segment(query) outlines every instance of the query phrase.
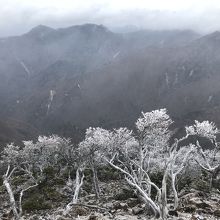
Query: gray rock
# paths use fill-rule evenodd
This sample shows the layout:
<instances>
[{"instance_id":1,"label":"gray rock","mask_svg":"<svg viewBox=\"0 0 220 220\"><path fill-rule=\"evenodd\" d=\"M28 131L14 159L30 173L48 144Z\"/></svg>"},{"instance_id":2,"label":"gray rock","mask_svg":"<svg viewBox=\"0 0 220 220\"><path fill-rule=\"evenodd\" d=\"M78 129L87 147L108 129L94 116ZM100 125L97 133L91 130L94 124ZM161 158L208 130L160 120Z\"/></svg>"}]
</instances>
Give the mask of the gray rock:
<instances>
[{"instance_id":1,"label":"gray rock","mask_svg":"<svg viewBox=\"0 0 220 220\"><path fill-rule=\"evenodd\" d=\"M132 208L139 204L141 202L136 198L130 198L126 201L128 205L128 207Z\"/></svg>"},{"instance_id":2,"label":"gray rock","mask_svg":"<svg viewBox=\"0 0 220 220\"><path fill-rule=\"evenodd\" d=\"M213 214L215 215L213 216L220 217L220 208L219 210L215 210Z\"/></svg>"},{"instance_id":3,"label":"gray rock","mask_svg":"<svg viewBox=\"0 0 220 220\"><path fill-rule=\"evenodd\" d=\"M132 208L132 213L135 215L142 214L144 211L145 210L141 207L137 206Z\"/></svg>"},{"instance_id":4,"label":"gray rock","mask_svg":"<svg viewBox=\"0 0 220 220\"><path fill-rule=\"evenodd\" d=\"M97 220L98 219L98 215L95 213L91 213L89 217L88 216L88 220Z\"/></svg>"}]
</instances>

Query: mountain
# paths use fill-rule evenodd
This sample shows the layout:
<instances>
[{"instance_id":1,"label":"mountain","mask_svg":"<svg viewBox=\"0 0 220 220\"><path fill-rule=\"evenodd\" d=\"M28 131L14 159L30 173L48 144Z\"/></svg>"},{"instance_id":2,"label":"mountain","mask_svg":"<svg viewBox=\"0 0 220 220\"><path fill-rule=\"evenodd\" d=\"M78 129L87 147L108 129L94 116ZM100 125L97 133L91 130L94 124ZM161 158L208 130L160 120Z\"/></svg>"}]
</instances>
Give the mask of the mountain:
<instances>
[{"instance_id":1,"label":"mountain","mask_svg":"<svg viewBox=\"0 0 220 220\"><path fill-rule=\"evenodd\" d=\"M188 123L195 119L212 119L220 126L220 86L220 33L218 32L203 36L189 30L183 30L157 31L147 30L124 33L114 33L102 25L86 24L64 28L55 29L41 25L34 28L24 35L0 39L0 122L0 127L8 138L0 138L2 143L15 139L12 134L16 134L19 123L22 128L16 140L28 139L38 135L55 133L71 137L77 142L81 137L86 127L93 126L101 126L108 128L123 126L131 127L141 112L166 107L170 113L178 122L178 127ZM16 127L6 123L7 121L16 121Z\"/></svg>"}]
</instances>

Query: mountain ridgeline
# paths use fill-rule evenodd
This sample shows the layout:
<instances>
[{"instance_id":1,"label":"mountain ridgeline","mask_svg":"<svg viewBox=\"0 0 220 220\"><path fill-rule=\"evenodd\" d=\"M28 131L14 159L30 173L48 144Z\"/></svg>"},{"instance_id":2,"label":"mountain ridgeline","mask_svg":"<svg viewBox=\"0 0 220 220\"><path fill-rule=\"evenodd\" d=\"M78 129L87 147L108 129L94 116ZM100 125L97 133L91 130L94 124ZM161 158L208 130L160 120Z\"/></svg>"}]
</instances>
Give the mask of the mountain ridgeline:
<instances>
[{"instance_id":1,"label":"mountain ridgeline","mask_svg":"<svg viewBox=\"0 0 220 220\"><path fill-rule=\"evenodd\" d=\"M21 36L9 37L0 39L0 128L0 143L19 141L36 137L40 134L50 134L54 133L72 138L78 142L86 127L97 126L108 128L123 126L131 127L141 111L149 111L160 108L167 108L170 114L180 127L195 119L202 120L210 119L220 125L220 33L218 32L203 36L188 30L153 31L147 30L125 33L113 33L102 25L87 24L65 28L55 29L41 25L34 28L29 32Z\"/></svg>"}]
</instances>

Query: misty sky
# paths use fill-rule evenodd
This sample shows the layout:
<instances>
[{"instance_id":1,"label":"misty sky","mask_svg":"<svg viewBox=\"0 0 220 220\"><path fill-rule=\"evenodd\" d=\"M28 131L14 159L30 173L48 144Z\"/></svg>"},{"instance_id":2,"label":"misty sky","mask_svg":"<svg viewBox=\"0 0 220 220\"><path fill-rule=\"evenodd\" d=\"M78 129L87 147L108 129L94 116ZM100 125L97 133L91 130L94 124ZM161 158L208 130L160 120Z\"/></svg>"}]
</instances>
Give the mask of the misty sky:
<instances>
[{"instance_id":1,"label":"misty sky","mask_svg":"<svg viewBox=\"0 0 220 220\"><path fill-rule=\"evenodd\" d=\"M0 36L14 35L23 33L35 26L41 24L50 26L55 28L69 26L77 24L90 23L104 24L109 27L117 27L131 25L137 26L138 28L153 29L191 29L202 32L209 32L217 30L220 30L220 0L0 0Z\"/></svg>"}]
</instances>

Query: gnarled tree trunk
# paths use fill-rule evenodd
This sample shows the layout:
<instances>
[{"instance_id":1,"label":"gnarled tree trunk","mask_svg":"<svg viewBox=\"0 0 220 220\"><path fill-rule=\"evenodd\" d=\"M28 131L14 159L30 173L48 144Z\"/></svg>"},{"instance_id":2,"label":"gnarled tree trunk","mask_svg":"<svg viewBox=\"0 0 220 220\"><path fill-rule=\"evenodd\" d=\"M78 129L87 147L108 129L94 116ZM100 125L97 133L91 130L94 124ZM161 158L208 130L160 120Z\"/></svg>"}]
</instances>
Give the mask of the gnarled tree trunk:
<instances>
[{"instance_id":1,"label":"gnarled tree trunk","mask_svg":"<svg viewBox=\"0 0 220 220\"><path fill-rule=\"evenodd\" d=\"M77 204L78 199L81 187L82 187L84 178L84 174L82 169L78 168L76 172L75 188L74 195L73 194L72 204Z\"/></svg>"},{"instance_id":2,"label":"gnarled tree trunk","mask_svg":"<svg viewBox=\"0 0 220 220\"><path fill-rule=\"evenodd\" d=\"M179 202L178 195L176 188L176 183L175 185L176 181L176 174L175 176L172 172L171 175L171 185L174 196L174 209L175 211L178 207Z\"/></svg>"},{"instance_id":3,"label":"gnarled tree trunk","mask_svg":"<svg viewBox=\"0 0 220 220\"><path fill-rule=\"evenodd\" d=\"M101 198L100 197L100 190L98 177L97 172L97 166L96 168L95 163L92 158L90 165L91 164L92 171L93 175L93 183L96 196L97 199Z\"/></svg>"},{"instance_id":4,"label":"gnarled tree trunk","mask_svg":"<svg viewBox=\"0 0 220 220\"><path fill-rule=\"evenodd\" d=\"M66 207L66 208L63 213L65 215L67 215L71 209L71 206L75 204L77 204L79 196L80 190L83 184L84 177L84 173L82 168L78 168L76 172L75 187L74 194L72 200Z\"/></svg>"},{"instance_id":5,"label":"gnarled tree trunk","mask_svg":"<svg viewBox=\"0 0 220 220\"><path fill-rule=\"evenodd\" d=\"M3 177L3 183L6 188L7 192L9 196L11 208L12 208L13 214L15 218L15 220L19 220L20 218L20 216L17 209L16 204L16 203L13 191L8 178L5 174Z\"/></svg>"},{"instance_id":6,"label":"gnarled tree trunk","mask_svg":"<svg viewBox=\"0 0 220 220\"><path fill-rule=\"evenodd\" d=\"M163 177L162 183L161 194L160 205L161 213L161 217L163 220L167 219L168 212L167 203L167 181L168 175L168 171L166 168L166 170Z\"/></svg>"}]
</instances>

